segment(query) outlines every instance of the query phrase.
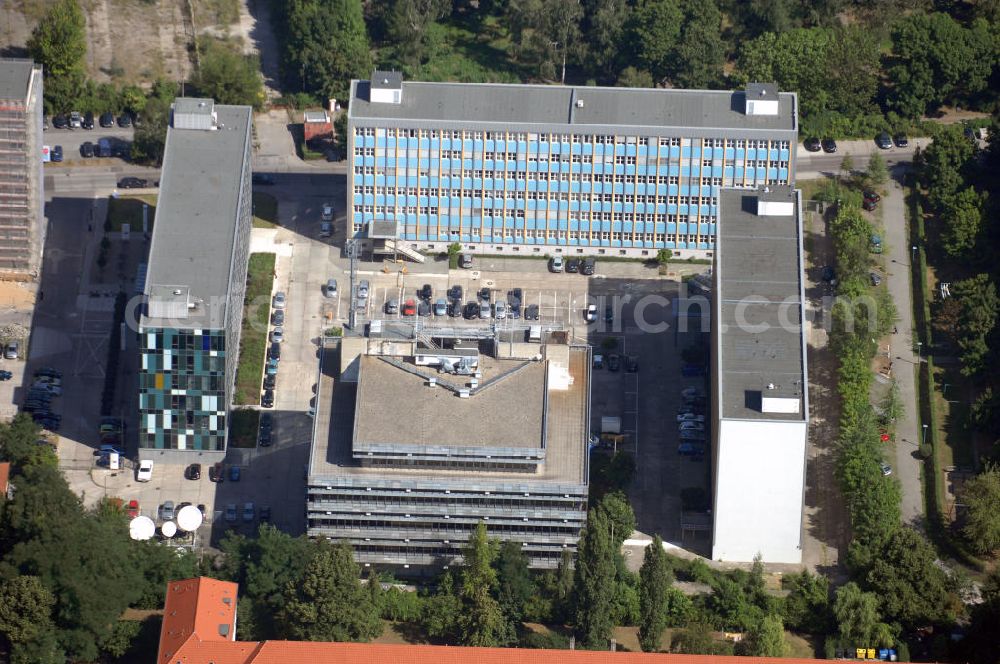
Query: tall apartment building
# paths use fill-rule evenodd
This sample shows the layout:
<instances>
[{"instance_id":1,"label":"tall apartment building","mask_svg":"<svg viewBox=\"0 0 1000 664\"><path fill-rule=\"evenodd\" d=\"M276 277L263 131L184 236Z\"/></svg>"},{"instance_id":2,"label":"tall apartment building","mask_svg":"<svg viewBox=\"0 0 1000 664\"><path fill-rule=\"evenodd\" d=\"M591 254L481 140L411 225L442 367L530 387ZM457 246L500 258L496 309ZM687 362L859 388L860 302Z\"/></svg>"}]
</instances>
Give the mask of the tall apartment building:
<instances>
[{"instance_id":1,"label":"tall apartment building","mask_svg":"<svg viewBox=\"0 0 1000 664\"><path fill-rule=\"evenodd\" d=\"M23 277L34 277L38 272L44 240L44 202L42 150L43 79L41 66L28 59L0 59L0 274Z\"/></svg>"},{"instance_id":2,"label":"tall apartment building","mask_svg":"<svg viewBox=\"0 0 1000 664\"><path fill-rule=\"evenodd\" d=\"M352 81L348 121L349 188L348 223L365 250L375 253L438 251L457 241L465 251L486 253L649 256L666 247L681 257L711 255L719 228L719 196L722 188L790 184L793 180L798 101L794 93L779 93L773 84L751 84L742 92L417 82L403 81L399 73L375 71L370 81Z\"/></svg>"},{"instance_id":3,"label":"tall apartment building","mask_svg":"<svg viewBox=\"0 0 1000 664\"><path fill-rule=\"evenodd\" d=\"M767 563L801 563L802 525L808 421L808 399L801 207L798 193L787 187L771 187L753 191L725 190L720 196L720 228L715 259L712 322L713 410L714 414L713 449L714 521L712 559L728 561L751 561L759 552Z\"/></svg>"},{"instance_id":4,"label":"tall apartment building","mask_svg":"<svg viewBox=\"0 0 1000 664\"><path fill-rule=\"evenodd\" d=\"M252 211L251 186L251 107L217 105L210 99L178 98L174 103L166 141L158 204L155 216L145 288L145 308L140 320L139 448L144 459L158 451L167 462L184 462L197 453L208 461L221 459L226 448L228 415L236 373L248 261Z\"/></svg>"},{"instance_id":5,"label":"tall apartment building","mask_svg":"<svg viewBox=\"0 0 1000 664\"><path fill-rule=\"evenodd\" d=\"M588 488L588 438L590 415L590 347L568 345L564 339L525 344L523 336L493 344L487 339L437 339L444 348L420 348L414 340L344 337L340 351L325 350L321 365L313 445L307 470L307 534L349 541L359 562L416 571L455 564L476 525L483 520L491 536L521 543L532 567L555 568L564 550L574 551L585 520Z\"/></svg>"}]
</instances>

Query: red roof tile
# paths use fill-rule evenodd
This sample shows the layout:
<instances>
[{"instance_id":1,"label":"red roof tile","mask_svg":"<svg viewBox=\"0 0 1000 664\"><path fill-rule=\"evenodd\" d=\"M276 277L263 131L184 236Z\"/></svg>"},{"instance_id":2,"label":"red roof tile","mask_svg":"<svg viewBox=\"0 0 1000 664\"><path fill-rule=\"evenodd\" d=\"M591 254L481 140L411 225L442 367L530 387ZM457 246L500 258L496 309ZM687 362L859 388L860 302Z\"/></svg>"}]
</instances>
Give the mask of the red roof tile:
<instances>
[{"instance_id":1,"label":"red roof tile","mask_svg":"<svg viewBox=\"0 0 1000 664\"><path fill-rule=\"evenodd\" d=\"M0 499L6 498L8 489L10 469L10 462L2 462L0 465Z\"/></svg>"},{"instance_id":2,"label":"red roof tile","mask_svg":"<svg viewBox=\"0 0 1000 664\"><path fill-rule=\"evenodd\" d=\"M233 642L234 638L238 584L203 577L192 579L168 582L157 664L166 664L178 661L177 657L185 644L192 640L202 644L209 642Z\"/></svg>"}]
</instances>

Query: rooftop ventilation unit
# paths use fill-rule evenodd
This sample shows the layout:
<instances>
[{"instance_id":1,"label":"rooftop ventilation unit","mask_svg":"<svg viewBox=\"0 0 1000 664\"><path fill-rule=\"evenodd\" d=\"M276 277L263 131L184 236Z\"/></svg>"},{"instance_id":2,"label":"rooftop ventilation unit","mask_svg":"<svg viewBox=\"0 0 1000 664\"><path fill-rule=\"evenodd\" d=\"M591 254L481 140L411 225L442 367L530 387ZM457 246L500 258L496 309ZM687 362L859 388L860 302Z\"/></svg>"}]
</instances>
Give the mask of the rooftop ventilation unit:
<instances>
[{"instance_id":1,"label":"rooftop ventilation unit","mask_svg":"<svg viewBox=\"0 0 1000 664\"><path fill-rule=\"evenodd\" d=\"M745 115L750 116L777 116L779 112L778 86L774 83L749 83L745 90Z\"/></svg>"},{"instance_id":2,"label":"rooftop ventilation unit","mask_svg":"<svg viewBox=\"0 0 1000 664\"><path fill-rule=\"evenodd\" d=\"M584 108L585 104L584 100L580 99L576 100L575 104L577 108Z\"/></svg>"}]
</instances>

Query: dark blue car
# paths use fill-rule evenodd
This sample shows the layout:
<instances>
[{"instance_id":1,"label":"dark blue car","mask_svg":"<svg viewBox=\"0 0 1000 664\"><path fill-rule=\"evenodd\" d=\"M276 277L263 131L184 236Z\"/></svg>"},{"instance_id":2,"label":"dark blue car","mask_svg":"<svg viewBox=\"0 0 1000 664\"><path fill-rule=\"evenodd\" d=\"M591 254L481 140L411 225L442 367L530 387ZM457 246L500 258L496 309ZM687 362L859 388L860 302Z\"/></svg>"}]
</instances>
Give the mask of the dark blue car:
<instances>
[{"instance_id":1,"label":"dark blue car","mask_svg":"<svg viewBox=\"0 0 1000 664\"><path fill-rule=\"evenodd\" d=\"M61 145L57 145L52 148L51 153L51 161L56 162L63 162L63 150Z\"/></svg>"},{"instance_id":2,"label":"dark blue car","mask_svg":"<svg viewBox=\"0 0 1000 664\"><path fill-rule=\"evenodd\" d=\"M241 472L239 466L230 466L229 479L234 482L240 480L240 476Z\"/></svg>"}]
</instances>

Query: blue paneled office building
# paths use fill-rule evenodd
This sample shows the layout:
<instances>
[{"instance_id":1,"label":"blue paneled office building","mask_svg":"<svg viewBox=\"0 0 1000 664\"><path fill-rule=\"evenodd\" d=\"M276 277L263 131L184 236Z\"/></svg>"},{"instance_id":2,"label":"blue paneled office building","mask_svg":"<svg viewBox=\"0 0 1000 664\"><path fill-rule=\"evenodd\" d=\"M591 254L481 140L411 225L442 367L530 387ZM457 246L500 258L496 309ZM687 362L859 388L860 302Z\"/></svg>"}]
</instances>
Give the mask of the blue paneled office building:
<instances>
[{"instance_id":1,"label":"blue paneled office building","mask_svg":"<svg viewBox=\"0 0 1000 664\"><path fill-rule=\"evenodd\" d=\"M715 91L417 82L403 81L398 72L375 72L370 81L352 81L348 120L349 165L348 226L365 250L374 254L444 249L456 241L469 253L652 256L665 247L682 258L711 256L717 231L719 193L722 188L793 184L797 123L797 95L778 91L773 84L752 83L740 91Z\"/></svg>"}]
</instances>

